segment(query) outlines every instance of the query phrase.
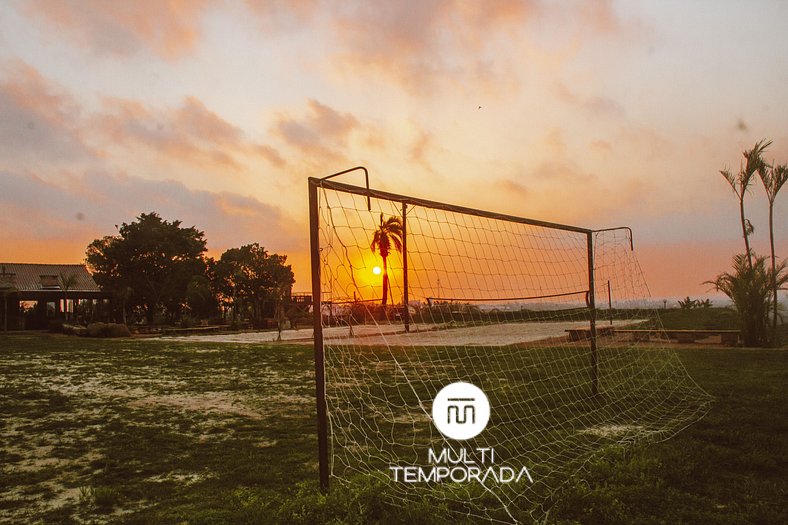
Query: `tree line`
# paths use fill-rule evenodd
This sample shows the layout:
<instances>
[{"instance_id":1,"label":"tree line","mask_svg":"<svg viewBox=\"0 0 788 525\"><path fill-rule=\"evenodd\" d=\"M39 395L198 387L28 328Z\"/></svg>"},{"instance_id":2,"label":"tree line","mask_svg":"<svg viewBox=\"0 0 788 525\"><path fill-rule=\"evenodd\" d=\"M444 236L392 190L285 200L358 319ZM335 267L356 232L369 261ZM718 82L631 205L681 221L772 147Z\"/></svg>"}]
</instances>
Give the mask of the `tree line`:
<instances>
[{"instance_id":1,"label":"tree line","mask_svg":"<svg viewBox=\"0 0 788 525\"><path fill-rule=\"evenodd\" d=\"M117 227L118 234L95 239L86 249L86 263L96 282L104 289L113 293L115 314L123 322L143 320L148 323L186 323L214 318L236 322L247 320L257 327L264 326L267 318L281 322L286 315L292 286L295 281L291 266L286 264L287 256L269 252L257 243L226 250L218 259L206 256L207 248L205 233L193 226L185 228L180 220L168 221L152 212L142 214L134 221Z\"/></svg>"}]
</instances>

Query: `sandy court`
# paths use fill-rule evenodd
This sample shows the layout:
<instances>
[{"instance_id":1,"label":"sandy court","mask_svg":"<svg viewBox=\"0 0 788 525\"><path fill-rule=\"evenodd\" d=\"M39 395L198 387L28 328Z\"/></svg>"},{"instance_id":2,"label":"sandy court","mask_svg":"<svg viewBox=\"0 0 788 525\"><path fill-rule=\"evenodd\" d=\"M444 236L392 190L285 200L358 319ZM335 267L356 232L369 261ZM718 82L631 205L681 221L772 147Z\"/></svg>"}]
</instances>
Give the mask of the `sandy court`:
<instances>
[{"instance_id":1,"label":"sandy court","mask_svg":"<svg viewBox=\"0 0 788 525\"><path fill-rule=\"evenodd\" d=\"M588 320L574 322L542 322L508 323L453 327L449 325L422 324L412 325L410 334L405 332L402 324L361 325L352 326L352 337L348 326L324 328L324 336L326 344L350 345L437 346L451 345L464 346L501 346L566 336L566 330L589 328ZM275 331L228 334L162 337L162 339L196 342L260 343L269 343L276 340L277 336ZM297 344L312 344L313 329L300 329L282 331L282 341ZM640 321L615 321L613 326L631 325ZM607 321L603 326L610 326Z\"/></svg>"}]
</instances>

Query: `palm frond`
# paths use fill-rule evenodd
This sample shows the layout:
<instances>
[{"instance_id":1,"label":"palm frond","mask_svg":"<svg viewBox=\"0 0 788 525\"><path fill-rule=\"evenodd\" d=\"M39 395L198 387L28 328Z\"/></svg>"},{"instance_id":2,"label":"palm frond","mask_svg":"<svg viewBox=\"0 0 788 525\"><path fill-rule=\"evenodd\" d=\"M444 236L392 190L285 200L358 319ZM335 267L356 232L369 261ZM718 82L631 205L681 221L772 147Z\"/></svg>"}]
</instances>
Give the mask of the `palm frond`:
<instances>
[{"instance_id":1,"label":"palm frond","mask_svg":"<svg viewBox=\"0 0 788 525\"><path fill-rule=\"evenodd\" d=\"M788 165L784 164L771 167L761 175L761 179L765 188L769 202L773 204L777 195L782 187L788 180Z\"/></svg>"},{"instance_id":2,"label":"palm frond","mask_svg":"<svg viewBox=\"0 0 788 525\"><path fill-rule=\"evenodd\" d=\"M766 170L767 165L763 159L763 154L768 147L772 144L771 140L762 139L762 140L756 143L751 150L744 150L743 155L746 161L745 172L747 179L751 178L756 172L760 173Z\"/></svg>"},{"instance_id":3,"label":"palm frond","mask_svg":"<svg viewBox=\"0 0 788 525\"><path fill-rule=\"evenodd\" d=\"M735 175L727 169L723 169L725 170L720 170L720 174L724 177L731 187L733 191L738 197L739 195L737 183L737 179Z\"/></svg>"}]
</instances>

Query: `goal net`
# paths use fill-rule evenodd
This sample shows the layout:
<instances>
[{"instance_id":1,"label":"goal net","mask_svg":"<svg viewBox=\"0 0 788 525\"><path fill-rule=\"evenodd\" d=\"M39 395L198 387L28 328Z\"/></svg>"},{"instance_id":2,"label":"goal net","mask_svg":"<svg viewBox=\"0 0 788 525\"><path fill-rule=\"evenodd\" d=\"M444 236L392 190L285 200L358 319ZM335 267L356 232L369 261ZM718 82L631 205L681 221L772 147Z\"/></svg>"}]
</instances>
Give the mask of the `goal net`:
<instances>
[{"instance_id":1,"label":"goal net","mask_svg":"<svg viewBox=\"0 0 788 525\"><path fill-rule=\"evenodd\" d=\"M373 476L386 485L385 495L400 506L429 502L451 519L530 522L543 516L567 479L603 448L668 438L705 414L711 399L690 378L675 354L666 348L627 229L596 231L485 212L310 178L313 206L313 270L319 269L320 326L316 328L316 347L323 357L328 471L332 483L353 483ZM455 440L437 427L432 403L443 388L455 382L469 383L483 391L489 403L489 422L476 436Z\"/></svg>"}]
</instances>

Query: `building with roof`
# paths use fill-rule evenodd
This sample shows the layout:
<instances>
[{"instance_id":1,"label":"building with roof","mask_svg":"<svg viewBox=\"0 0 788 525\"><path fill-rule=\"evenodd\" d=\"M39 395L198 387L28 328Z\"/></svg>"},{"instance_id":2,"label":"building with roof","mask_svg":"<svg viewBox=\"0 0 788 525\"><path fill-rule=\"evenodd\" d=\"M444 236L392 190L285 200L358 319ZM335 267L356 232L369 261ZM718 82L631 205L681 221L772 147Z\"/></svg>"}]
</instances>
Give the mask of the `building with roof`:
<instances>
[{"instance_id":1,"label":"building with roof","mask_svg":"<svg viewBox=\"0 0 788 525\"><path fill-rule=\"evenodd\" d=\"M78 306L88 304L92 306L110 299L112 294L101 289L93 279L85 266L81 264L58 264L6 263L0 262L0 302L2 302L2 329L45 328L49 320L77 314ZM28 310L22 308L31 303L36 303ZM95 309L90 308L91 315Z\"/></svg>"}]
</instances>

